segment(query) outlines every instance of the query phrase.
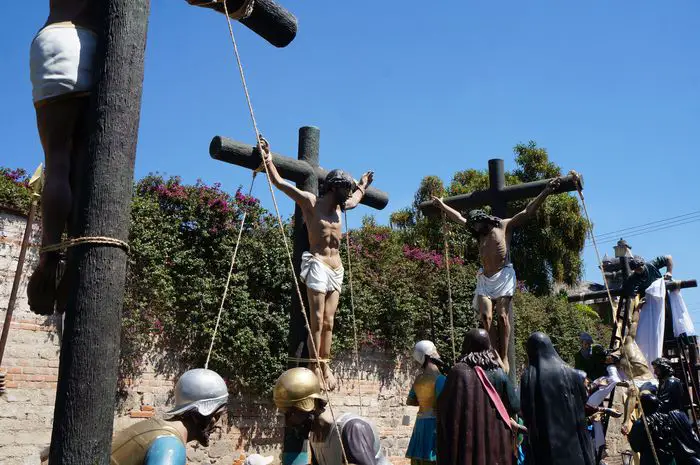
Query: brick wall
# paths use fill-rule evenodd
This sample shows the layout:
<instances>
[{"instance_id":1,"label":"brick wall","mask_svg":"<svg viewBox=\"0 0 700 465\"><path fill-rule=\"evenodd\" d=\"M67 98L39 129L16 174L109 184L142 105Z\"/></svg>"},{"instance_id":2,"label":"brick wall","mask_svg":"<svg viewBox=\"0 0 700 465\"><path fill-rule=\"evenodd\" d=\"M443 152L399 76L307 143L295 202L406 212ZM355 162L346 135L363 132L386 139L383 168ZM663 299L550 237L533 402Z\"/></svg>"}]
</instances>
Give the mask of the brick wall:
<instances>
[{"instance_id":1,"label":"brick wall","mask_svg":"<svg viewBox=\"0 0 700 465\"><path fill-rule=\"evenodd\" d=\"M50 442L60 346L60 319L40 317L29 312L26 297L27 280L38 258L39 229L35 226L10 330L10 335L0 370L6 371L6 394L0 398L0 463L7 465L39 464L41 453ZM402 406L416 367L406 361L391 360L381 353L363 351L359 382L356 371L349 359L340 359L333 363L339 379L339 388L331 398L336 413L355 412L372 418L379 428L383 444L395 465L408 465L403 455L407 447L417 408ZM231 395L228 418L220 432L214 434L209 448L188 446L188 463L205 465L218 464L232 465L245 454L256 452L279 456L282 437L281 420L269 400L240 395ZM128 387L126 397L120 400L115 416L115 432L150 416L159 416L172 405L173 380L156 372L155 363L146 367L141 377L133 380L124 380ZM26 223L23 217L0 211L0 321L2 325L16 267L20 244Z\"/></svg>"}]
</instances>

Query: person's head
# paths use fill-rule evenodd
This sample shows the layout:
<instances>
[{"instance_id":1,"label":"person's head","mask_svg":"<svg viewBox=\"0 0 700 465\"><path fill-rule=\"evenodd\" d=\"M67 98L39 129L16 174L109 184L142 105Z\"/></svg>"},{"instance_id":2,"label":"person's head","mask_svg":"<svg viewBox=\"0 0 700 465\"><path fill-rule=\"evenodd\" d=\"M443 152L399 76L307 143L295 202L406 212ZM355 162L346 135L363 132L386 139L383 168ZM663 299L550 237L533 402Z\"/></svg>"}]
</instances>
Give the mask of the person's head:
<instances>
[{"instance_id":1,"label":"person's head","mask_svg":"<svg viewBox=\"0 0 700 465\"><path fill-rule=\"evenodd\" d=\"M331 195L333 198L335 203L342 207L355 190L357 186L353 178L347 173L339 169L334 169L328 173L319 190L321 196Z\"/></svg>"},{"instance_id":2,"label":"person's head","mask_svg":"<svg viewBox=\"0 0 700 465\"><path fill-rule=\"evenodd\" d=\"M579 338L581 345L581 350L586 352L590 352L593 343L593 339L591 335L585 332L581 332L583 333L580 333Z\"/></svg>"},{"instance_id":3,"label":"person's head","mask_svg":"<svg viewBox=\"0 0 700 465\"><path fill-rule=\"evenodd\" d=\"M271 464L274 459L274 456L267 456L267 457L257 454L253 454L245 458L243 465L267 465Z\"/></svg>"},{"instance_id":4,"label":"person's head","mask_svg":"<svg viewBox=\"0 0 700 465\"><path fill-rule=\"evenodd\" d=\"M435 345L431 341L427 340L423 340L416 343L414 348L413 355L414 360L419 363L422 368L424 368L430 363L436 364L436 362L440 361L440 356Z\"/></svg>"},{"instance_id":5,"label":"person's head","mask_svg":"<svg viewBox=\"0 0 700 465\"><path fill-rule=\"evenodd\" d=\"M629 260L629 266L632 271L637 274L643 274L645 269L644 264L645 266L645 261L643 257L639 256L635 256Z\"/></svg>"},{"instance_id":6,"label":"person's head","mask_svg":"<svg viewBox=\"0 0 700 465\"><path fill-rule=\"evenodd\" d=\"M461 355L461 362L466 363L473 367L478 366L484 369L495 369L500 367L498 357L491 345L489 335L487 331L479 328L475 328L466 333L462 344Z\"/></svg>"},{"instance_id":7,"label":"person's head","mask_svg":"<svg viewBox=\"0 0 700 465\"><path fill-rule=\"evenodd\" d=\"M468 212L467 219L467 226L472 233L477 236L485 235L490 232L492 228L500 225L501 219L497 217L489 215L482 210L472 210Z\"/></svg>"},{"instance_id":8,"label":"person's head","mask_svg":"<svg viewBox=\"0 0 700 465\"><path fill-rule=\"evenodd\" d=\"M656 378L660 380L674 375L674 371L670 361L663 357L661 357L656 359L652 362L652 366L654 370L654 374Z\"/></svg>"},{"instance_id":9,"label":"person's head","mask_svg":"<svg viewBox=\"0 0 700 465\"><path fill-rule=\"evenodd\" d=\"M196 440L204 446L208 446L210 435L222 415L226 412L228 399L228 389L224 380L216 372L206 369L194 369L186 372L180 377L175 386L175 407L164 415L170 421L181 421L188 431L188 441Z\"/></svg>"},{"instance_id":10,"label":"person's head","mask_svg":"<svg viewBox=\"0 0 700 465\"><path fill-rule=\"evenodd\" d=\"M284 413L287 425L302 439L306 439L318 417L325 411L326 403L321 394L320 382L314 372L306 368L299 367L287 370L280 375L274 387L273 394L273 399L277 409Z\"/></svg>"}]
</instances>

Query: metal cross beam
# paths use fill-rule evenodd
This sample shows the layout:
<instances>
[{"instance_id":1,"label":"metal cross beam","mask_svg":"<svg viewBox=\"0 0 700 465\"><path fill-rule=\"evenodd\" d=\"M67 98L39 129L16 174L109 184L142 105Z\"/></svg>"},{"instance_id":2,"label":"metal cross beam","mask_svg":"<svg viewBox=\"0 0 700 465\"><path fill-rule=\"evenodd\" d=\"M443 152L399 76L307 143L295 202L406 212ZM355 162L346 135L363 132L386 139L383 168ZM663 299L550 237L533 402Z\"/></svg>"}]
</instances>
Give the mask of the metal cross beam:
<instances>
[{"instance_id":1,"label":"metal cross beam","mask_svg":"<svg viewBox=\"0 0 700 465\"><path fill-rule=\"evenodd\" d=\"M276 47L284 47L293 41L297 32L297 18L273 0L254 0L251 15L238 20L244 25ZM208 8L223 14L225 13L223 1L218 0L186 0L190 5ZM230 15L245 7L248 0L226 0L226 7Z\"/></svg>"},{"instance_id":2,"label":"metal cross beam","mask_svg":"<svg viewBox=\"0 0 700 465\"><path fill-rule=\"evenodd\" d=\"M306 126L299 129L298 159L294 159L277 154L272 154L273 160L278 172L283 178L295 182L297 188L318 195L318 187L328 172L319 166L320 130L315 127ZM260 151L255 147L218 136L213 138L209 150L212 158L253 170L257 169L261 166L262 160ZM301 313L302 308L309 309L304 283L300 283L304 308L298 300L298 296L294 292L290 314L290 327L288 339L288 354L291 359L308 358L309 352L307 345L307 332L304 319ZM294 228L294 246L293 259L295 276L299 276L302 253L309 250L308 234L300 207L295 205ZM291 430L285 427L282 465L305 463L303 455L308 446ZM366 191L360 203L381 210L388 204L388 194L370 186ZM299 365L295 362L289 362L288 369Z\"/></svg>"}]
</instances>

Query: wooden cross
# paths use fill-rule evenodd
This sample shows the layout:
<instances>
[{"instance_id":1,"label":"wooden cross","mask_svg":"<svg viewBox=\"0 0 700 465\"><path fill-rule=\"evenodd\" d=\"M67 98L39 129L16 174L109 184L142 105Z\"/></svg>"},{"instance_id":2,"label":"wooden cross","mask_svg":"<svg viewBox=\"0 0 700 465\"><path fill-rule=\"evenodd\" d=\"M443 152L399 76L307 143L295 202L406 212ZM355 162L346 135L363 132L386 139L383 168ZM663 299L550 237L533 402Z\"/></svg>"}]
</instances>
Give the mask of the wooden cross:
<instances>
[{"instance_id":1,"label":"wooden cross","mask_svg":"<svg viewBox=\"0 0 700 465\"><path fill-rule=\"evenodd\" d=\"M272 154L274 164L282 177L296 183L297 188L318 195L318 185L325 179L327 171L319 166L319 150L320 130L315 127L306 126L299 129L298 159L294 159L277 154ZM210 147L210 154L212 158L253 170L259 169L262 162L260 151L255 147L218 136L213 138ZM301 314L302 307L295 292L290 312L290 327L288 339L288 354L290 359L308 358L307 331L304 318ZM303 220L301 208L296 204L295 209L293 234L294 238L294 248L293 257L295 278L299 276L302 253L310 249L307 230ZM286 427L285 430L283 448L283 464L295 463L301 453L307 449L306 441L302 441ZM388 204L388 194L369 186L360 203L379 210L383 209ZM304 305L308 312L309 307L304 286L300 281L301 293ZM297 362L289 361L288 368L298 366Z\"/></svg>"},{"instance_id":2,"label":"wooden cross","mask_svg":"<svg viewBox=\"0 0 700 465\"><path fill-rule=\"evenodd\" d=\"M502 218L507 217L507 202L536 197L553 179L547 179L510 186L505 185L504 161L500 159L492 159L488 161L489 189L459 195L443 199L445 204L459 211L463 211L489 205L492 215ZM560 185L551 193L554 194L575 191L584 186L581 176L569 175L560 177ZM515 328L513 311L509 311L509 317L511 329L508 347L508 361L511 369L510 376L515 381L516 371L514 341ZM423 213L429 216L437 215L439 211L430 200L420 204L419 207Z\"/></svg>"}]
</instances>

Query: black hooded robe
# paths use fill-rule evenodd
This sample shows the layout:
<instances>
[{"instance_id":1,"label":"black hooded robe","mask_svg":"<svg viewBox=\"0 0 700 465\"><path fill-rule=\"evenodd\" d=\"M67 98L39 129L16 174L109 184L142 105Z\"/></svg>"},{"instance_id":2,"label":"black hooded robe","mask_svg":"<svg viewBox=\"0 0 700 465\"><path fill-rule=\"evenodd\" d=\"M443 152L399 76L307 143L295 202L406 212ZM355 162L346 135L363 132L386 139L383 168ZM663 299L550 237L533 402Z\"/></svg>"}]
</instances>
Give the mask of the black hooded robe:
<instances>
[{"instance_id":1,"label":"black hooded robe","mask_svg":"<svg viewBox=\"0 0 700 465\"><path fill-rule=\"evenodd\" d=\"M592 439L588 432L585 410L587 394L582 378L558 356L548 336L542 333L533 333L527 341L527 351L529 363L521 378L521 407L524 421L529 431L530 455L527 463L534 465L595 465L595 457Z\"/></svg>"},{"instance_id":2,"label":"black hooded robe","mask_svg":"<svg viewBox=\"0 0 700 465\"><path fill-rule=\"evenodd\" d=\"M465 363L457 363L448 374L444 388L437 402L437 464L442 465L514 465L513 437L510 428L501 418L495 407L473 368Z\"/></svg>"}]
</instances>

